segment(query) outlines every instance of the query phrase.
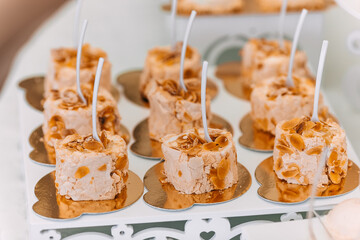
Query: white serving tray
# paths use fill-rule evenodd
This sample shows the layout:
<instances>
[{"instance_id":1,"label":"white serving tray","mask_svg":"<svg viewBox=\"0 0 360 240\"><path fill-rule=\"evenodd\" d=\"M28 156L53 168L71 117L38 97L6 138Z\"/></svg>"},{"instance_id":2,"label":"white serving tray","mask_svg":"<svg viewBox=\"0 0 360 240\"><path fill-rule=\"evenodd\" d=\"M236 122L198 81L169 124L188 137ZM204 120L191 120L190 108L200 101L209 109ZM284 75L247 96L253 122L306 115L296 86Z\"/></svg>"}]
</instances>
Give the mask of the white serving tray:
<instances>
[{"instance_id":1,"label":"white serving tray","mask_svg":"<svg viewBox=\"0 0 360 240\"><path fill-rule=\"evenodd\" d=\"M303 220L289 221L286 222L270 223L259 224L255 226L244 226L242 233L241 240L262 240L266 239L287 240L310 240L309 229L309 222L308 218ZM316 240L330 240L325 230L318 219L313 219L313 227Z\"/></svg>"},{"instance_id":2,"label":"white serving tray","mask_svg":"<svg viewBox=\"0 0 360 240\"><path fill-rule=\"evenodd\" d=\"M59 232L48 230L97 226L113 226L113 238L103 238L107 239L120 239L125 234L130 239L142 239L148 237L165 236L183 239L197 239L202 232L216 231L216 239L228 239L240 233L240 228L230 228L227 217L261 215L294 212L307 211L308 202L300 204L276 204L265 201L258 196L257 191L259 186L254 176L254 171L260 162L271 155L247 150L241 147L236 140L240 137L239 123L240 119L251 110L249 102L238 99L227 93L222 84L214 75L214 70L212 66L209 70L209 76L217 82L219 89L219 94L211 106L213 112L227 119L232 125L234 129L234 135L238 156L238 161L248 169L252 176L252 185L247 193L235 200L222 204L207 206L196 206L188 210L178 212L158 210L146 205L142 198L134 204L123 210L114 213L95 215L83 215L79 219L62 221L56 221L45 219L35 214L32 210L32 205L38 200L34 194L34 187L38 180L48 173L54 170L54 167L46 167L33 162L28 156L32 149L28 141L31 132L43 122L42 112L34 109L26 102L24 93L20 88L18 92L22 145L26 186L27 216L30 238L35 240L48 239L59 239ZM138 106L130 102L122 95L118 105L123 124L132 132L136 124L148 116L150 110ZM169 231L155 229L129 237L132 233L132 228L124 224L179 221L178 220L188 221L183 232L177 230ZM148 169L158 162L137 157L129 151L130 169L142 178ZM360 191L358 187L356 190L343 196L316 200L316 209L321 210L329 209L334 205L346 199L354 197L360 197ZM359 160L349 142L348 149L349 158L360 166ZM211 221L204 221L200 219L211 219ZM123 235L118 235L121 230ZM133 137L130 144L134 141Z\"/></svg>"}]
</instances>

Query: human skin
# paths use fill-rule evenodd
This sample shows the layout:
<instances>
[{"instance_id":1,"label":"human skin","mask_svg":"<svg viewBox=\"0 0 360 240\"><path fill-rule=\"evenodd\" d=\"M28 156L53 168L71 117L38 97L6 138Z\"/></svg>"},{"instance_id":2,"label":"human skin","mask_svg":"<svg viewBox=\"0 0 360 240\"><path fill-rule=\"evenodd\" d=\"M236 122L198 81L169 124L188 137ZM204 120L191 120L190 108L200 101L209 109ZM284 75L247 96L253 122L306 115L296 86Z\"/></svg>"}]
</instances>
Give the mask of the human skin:
<instances>
[{"instance_id":1,"label":"human skin","mask_svg":"<svg viewBox=\"0 0 360 240\"><path fill-rule=\"evenodd\" d=\"M65 0L0 0L0 75L0 92L4 84L13 61L18 51L27 41L39 26L57 10L68 1Z\"/></svg>"}]
</instances>

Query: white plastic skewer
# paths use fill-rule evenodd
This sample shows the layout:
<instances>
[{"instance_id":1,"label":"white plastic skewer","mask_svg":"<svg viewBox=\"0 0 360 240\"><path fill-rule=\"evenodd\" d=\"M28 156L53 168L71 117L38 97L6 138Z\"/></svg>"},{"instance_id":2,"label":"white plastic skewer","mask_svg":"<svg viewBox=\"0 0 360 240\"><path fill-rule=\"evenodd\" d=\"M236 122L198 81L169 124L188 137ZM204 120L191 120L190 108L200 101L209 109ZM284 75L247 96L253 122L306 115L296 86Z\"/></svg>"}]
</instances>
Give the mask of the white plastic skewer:
<instances>
[{"instance_id":1,"label":"white plastic skewer","mask_svg":"<svg viewBox=\"0 0 360 240\"><path fill-rule=\"evenodd\" d=\"M320 121L319 120L318 115L318 105L320 92L320 88L321 84L323 71L326 57L328 45L328 41L326 40L323 41L323 42L321 51L320 56L318 68L316 80L315 94L314 99L314 103L312 116L311 121L316 122Z\"/></svg>"},{"instance_id":2,"label":"white plastic skewer","mask_svg":"<svg viewBox=\"0 0 360 240\"><path fill-rule=\"evenodd\" d=\"M104 62L104 58L100 58L99 60L95 78L93 94L92 105L92 122L93 138L98 141L100 141L100 139L97 132L97 110L96 112L97 106L97 98L100 80L101 79L101 75Z\"/></svg>"},{"instance_id":3,"label":"white plastic skewer","mask_svg":"<svg viewBox=\"0 0 360 240\"><path fill-rule=\"evenodd\" d=\"M193 10L191 13L187 26L185 35L182 48L180 66L180 85L184 91L187 91L187 89L184 83L184 64L186 53L187 46L188 42L188 38L189 38L193 22L196 16L197 12Z\"/></svg>"},{"instance_id":4,"label":"white plastic skewer","mask_svg":"<svg viewBox=\"0 0 360 240\"><path fill-rule=\"evenodd\" d=\"M74 45L76 49L77 47L79 36L79 29L80 13L83 0L77 0L76 9L74 24L73 33L73 35Z\"/></svg>"},{"instance_id":5,"label":"white plastic skewer","mask_svg":"<svg viewBox=\"0 0 360 240\"><path fill-rule=\"evenodd\" d=\"M283 0L282 3L282 5L280 13L278 28L279 40L279 44L280 48L284 48L284 25L286 13L287 7L287 0Z\"/></svg>"},{"instance_id":6,"label":"white plastic skewer","mask_svg":"<svg viewBox=\"0 0 360 240\"><path fill-rule=\"evenodd\" d=\"M204 131L205 139L208 142L212 142L212 140L209 135L207 123L206 104L206 92L207 76L208 62L204 60L202 69L201 88L201 101L202 119Z\"/></svg>"},{"instance_id":7,"label":"white plastic skewer","mask_svg":"<svg viewBox=\"0 0 360 240\"><path fill-rule=\"evenodd\" d=\"M77 53L76 66L76 76L77 92L84 104L87 104L86 100L83 95L81 90L80 77L80 67L81 61L82 47L86 30L87 26L87 20L84 20L84 21L81 34L78 45Z\"/></svg>"},{"instance_id":8,"label":"white plastic skewer","mask_svg":"<svg viewBox=\"0 0 360 240\"><path fill-rule=\"evenodd\" d=\"M293 87L294 85L292 77L293 68L294 60L298 43L299 38L302 28L304 21L308 12L306 9L303 9L299 20L298 23L293 41L292 46L291 54L290 57L288 73L287 77L287 81L286 83L288 87Z\"/></svg>"},{"instance_id":9,"label":"white plastic skewer","mask_svg":"<svg viewBox=\"0 0 360 240\"><path fill-rule=\"evenodd\" d=\"M177 0L173 0L172 2L171 11L171 42L172 50L175 50L176 42L176 24L177 6Z\"/></svg>"},{"instance_id":10,"label":"white plastic skewer","mask_svg":"<svg viewBox=\"0 0 360 240\"><path fill-rule=\"evenodd\" d=\"M321 175L325 166L326 161L328 157L329 148L330 147L326 146L320 158L320 160L318 168L315 175L313 184L312 185L311 194L309 204L309 210L307 214L309 231L310 237L310 239L315 240L316 238L313 229L313 213L317 217L319 221L324 228L331 240L332 239L333 239L331 235L326 227L323 222L320 216L315 212L314 207L315 197L317 190L318 183L320 182Z\"/></svg>"}]
</instances>

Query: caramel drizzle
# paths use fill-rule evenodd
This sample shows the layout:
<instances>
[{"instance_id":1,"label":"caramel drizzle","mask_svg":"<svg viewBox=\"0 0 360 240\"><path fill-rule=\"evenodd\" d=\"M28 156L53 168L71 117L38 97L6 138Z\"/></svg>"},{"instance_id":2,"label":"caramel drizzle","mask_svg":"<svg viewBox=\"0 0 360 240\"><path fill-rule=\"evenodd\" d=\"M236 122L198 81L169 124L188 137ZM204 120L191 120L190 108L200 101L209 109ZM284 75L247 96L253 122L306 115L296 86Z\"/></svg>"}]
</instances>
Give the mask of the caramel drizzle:
<instances>
[{"instance_id":1,"label":"caramel drizzle","mask_svg":"<svg viewBox=\"0 0 360 240\"><path fill-rule=\"evenodd\" d=\"M163 89L165 91L169 93L170 95L175 96L190 102L196 103L200 103L201 101L201 92L200 85L195 83L193 84L186 82L185 83L188 90L187 92L183 90L177 82L173 80L164 80L166 81L158 82L158 83Z\"/></svg>"},{"instance_id":2,"label":"caramel drizzle","mask_svg":"<svg viewBox=\"0 0 360 240\"><path fill-rule=\"evenodd\" d=\"M76 66L77 49L59 48L61 49L56 49L52 51L52 55L53 55L55 61L61 65L68 67L75 68ZM82 54L80 66L82 69L87 68L91 68L95 66L97 66L98 60L101 57L106 58L107 56L106 52L100 51L91 51L90 45L88 44L84 44L82 48Z\"/></svg>"},{"instance_id":3,"label":"caramel drizzle","mask_svg":"<svg viewBox=\"0 0 360 240\"><path fill-rule=\"evenodd\" d=\"M196 156L201 150L210 151L217 151L222 148L226 147L228 145L229 141L225 135L217 134L210 135L210 136L213 141L214 142L207 143L204 138L201 137L198 132L196 128L194 133L184 134L180 136L174 141L176 145L175 149L186 152L189 156Z\"/></svg>"},{"instance_id":4,"label":"caramel drizzle","mask_svg":"<svg viewBox=\"0 0 360 240\"><path fill-rule=\"evenodd\" d=\"M70 139L64 144L67 148L73 151L78 151L82 152L86 150L97 152L100 152L108 148L108 143L110 142L106 135L106 131L102 131L100 138L101 142L99 142L94 139L92 135L85 137L81 137L80 135L76 134L72 135Z\"/></svg>"}]
</instances>

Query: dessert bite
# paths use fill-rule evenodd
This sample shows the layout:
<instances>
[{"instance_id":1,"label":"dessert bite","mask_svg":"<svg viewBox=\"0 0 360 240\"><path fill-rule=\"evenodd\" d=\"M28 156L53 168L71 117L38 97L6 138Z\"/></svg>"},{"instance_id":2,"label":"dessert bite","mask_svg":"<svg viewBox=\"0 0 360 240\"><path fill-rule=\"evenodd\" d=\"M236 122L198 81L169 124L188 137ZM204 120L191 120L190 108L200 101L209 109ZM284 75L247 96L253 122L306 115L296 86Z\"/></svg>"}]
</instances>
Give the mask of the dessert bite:
<instances>
[{"instance_id":1,"label":"dessert bite","mask_svg":"<svg viewBox=\"0 0 360 240\"><path fill-rule=\"evenodd\" d=\"M323 9L325 6L325 0L288 0L287 3L287 7L288 11L300 11L304 8L310 10L316 10ZM257 2L261 10L265 12L279 12L281 8L283 0L257 0Z\"/></svg>"},{"instance_id":2,"label":"dessert bite","mask_svg":"<svg viewBox=\"0 0 360 240\"><path fill-rule=\"evenodd\" d=\"M241 71L245 79L247 85L252 86L268 78L275 77L288 73L289 64L292 44L290 41L284 41L284 48L280 48L279 42L276 40L252 39L248 41L240 52L242 58L241 65ZM294 57L293 75L300 77L312 77L307 66L307 57L305 52L297 50Z\"/></svg>"},{"instance_id":3,"label":"dessert bite","mask_svg":"<svg viewBox=\"0 0 360 240\"><path fill-rule=\"evenodd\" d=\"M171 79L175 80L179 83L180 71L180 60L182 47L182 43L178 42L175 46L174 50L171 49L171 46L159 47L154 48L149 51L145 61L145 66L140 78L140 93L144 99L148 99L148 86L151 81L158 79L163 80L167 79ZM184 78L193 78L199 76L199 72L201 68L201 57L199 52L194 48L188 46L186 50L184 64Z\"/></svg>"},{"instance_id":4,"label":"dessert bite","mask_svg":"<svg viewBox=\"0 0 360 240\"><path fill-rule=\"evenodd\" d=\"M177 9L178 9L178 13L183 14L190 14L192 10L196 11L200 14L227 14L240 12L243 8L244 4L244 0L220 0L222 1L216 0L178 0L178 4Z\"/></svg>"},{"instance_id":5,"label":"dessert bite","mask_svg":"<svg viewBox=\"0 0 360 240\"><path fill-rule=\"evenodd\" d=\"M55 181L58 194L74 201L95 200L105 200L114 199L118 193L119 195L125 186L128 176L128 163L126 143L119 135L114 135L106 131L102 131L100 136L101 142L96 141L91 135L84 137L77 134L69 135L64 139L55 143L56 159L56 179Z\"/></svg>"},{"instance_id":6,"label":"dessert bite","mask_svg":"<svg viewBox=\"0 0 360 240\"><path fill-rule=\"evenodd\" d=\"M329 148L328 158L319 181L319 185L336 184L340 184L342 179L346 177L348 168L348 162L346 138L345 132L337 123L330 119L324 121L312 122L309 117L303 117L281 122L276 126L276 131L274 153L273 157L274 161L274 170L278 178L284 180L289 183L296 184L306 185L314 183L315 175L321 160L321 156L326 146Z\"/></svg>"},{"instance_id":7,"label":"dessert bite","mask_svg":"<svg viewBox=\"0 0 360 240\"><path fill-rule=\"evenodd\" d=\"M60 48L51 50L51 58L48 72L45 79L45 96L52 90L59 90L65 87L70 87L76 84L76 69L77 49L73 48ZM107 54L99 48L92 47L88 44L83 44L82 50L80 68L80 80L81 84L89 83L93 85L98 61L100 57L105 59L101 77L101 82L100 87L110 90L111 86L111 64L107 58Z\"/></svg>"},{"instance_id":8,"label":"dessert bite","mask_svg":"<svg viewBox=\"0 0 360 240\"><path fill-rule=\"evenodd\" d=\"M330 211L328 215L325 216L324 222L325 226L330 233L333 239L336 240L360 239L360 198L353 198L344 201L337 205Z\"/></svg>"},{"instance_id":9,"label":"dessert bite","mask_svg":"<svg viewBox=\"0 0 360 240\"><path fill-rule=\"evenodd\" d=\"M87 102L86 106L76 92L76 87L69 87L58 90L53 90L49 92L49 96L44 100L44 121L43 125L44 143L49 155L50 160L54 161L55 159L54 145L57 140L63 139L68 135L76 133L81 136L85 136L92 133L92 95L93 93L91 85L82 85L81 90ZM121 118L118 111L116 102L110 93L104 89L99 89L98 97L97 110L98 122L97 126L99 131L104 130L111 132L113 134L120 134L120 120Z\"/></svg>"},{"instance_id":10,"label":"dessert bite","mask_svg":"<svg viewBox=\"0 0 360 240\"><path fill-rule=\"evenodd\" d=\"M208 143L206 142L203 129L198 130L195 128L179 135L174 134L168 135L163 138L162 150L164 155L164 172L166 176L166 181L172 184L176 190L186 194L200 194L212 191L226 189L234 185L238 181L237 160L237 156L235 147L231 133L224 130L216 129L209 129L209 134L213 142Z\"/></svg>"},{"instance_id":11,"label":"dessert bite","mask_svg":"<svg viewBox=\"0 0 360 240\"><path fill-rule=\"evenodd\" d=\"M293 76L294 87L288 87L286 84L286 75L270 78L255 86L250 96L251 108L251 117L253 120L255 128L262 131L268 132L275 135L275 128L278 123L284 120L288 120L305 116L310 116L313 110L315 87L315 81L311 79L302 77L301 78ZM328 110L326 106L324 106L323 99L320 97L319 106L319 115L324 121L328 116Z\"/></svg>"},{"instance_id":12,"label":"dessert bite","mask_svg":"<svg viewBox=\"0 0 360 240\"><path fill-rule=\"evenodd\" d=\"M188 90L186 93L179 85L178 81L170 80L155 80L149 84L149 92L150 114L148 122L149 126L149 134L151 139L159 141L165 136L169 134L179 134L195 127L198 128L202 127L201 100L201 82L197 79L191 78L193 79L185 79L184 82ZM212 116L210 112L210 98L206 97L207 117L208 122L210 122Z\"/></svg>"}]
</instances>

